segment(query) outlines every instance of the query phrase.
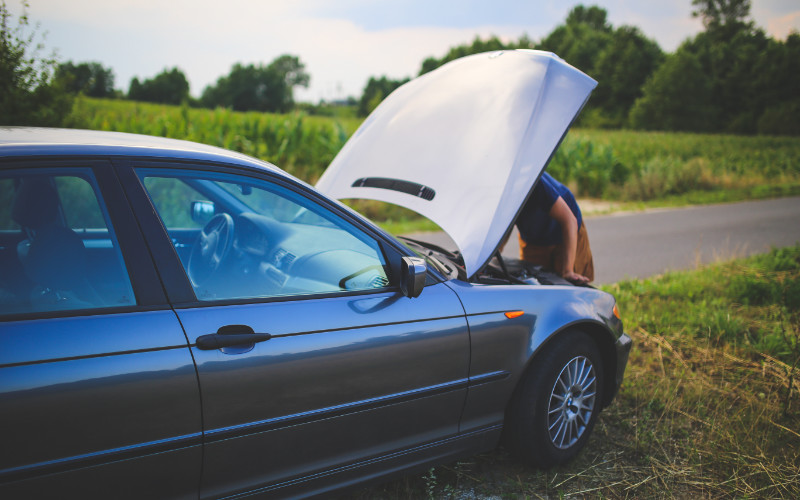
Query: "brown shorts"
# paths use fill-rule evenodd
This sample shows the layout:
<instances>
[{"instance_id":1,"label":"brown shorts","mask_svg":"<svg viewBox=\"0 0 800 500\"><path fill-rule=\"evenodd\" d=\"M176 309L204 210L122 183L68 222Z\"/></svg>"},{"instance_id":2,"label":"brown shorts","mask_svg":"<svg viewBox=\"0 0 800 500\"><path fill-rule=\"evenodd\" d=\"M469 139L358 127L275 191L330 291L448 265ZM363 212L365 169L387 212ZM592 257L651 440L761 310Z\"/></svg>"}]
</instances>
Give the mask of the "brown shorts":
<instances>
[{"instance_id":1,"label":"brown shorts","mask_svg":"<svg viewBox=\"0 0 800 500\"><path fill-rule=\"evenodd\" d=\"M521 259L546 268L552 271L560 272L563 264L563 253L561 250L561 245L550 245L546 246L527 244L520 236L519 241ZM588 237L585 221L578 230L578 236L574 268L573 271L587 277L590 281L594 281L594 274L593 259Z\"/></svg>"}]
</instances>

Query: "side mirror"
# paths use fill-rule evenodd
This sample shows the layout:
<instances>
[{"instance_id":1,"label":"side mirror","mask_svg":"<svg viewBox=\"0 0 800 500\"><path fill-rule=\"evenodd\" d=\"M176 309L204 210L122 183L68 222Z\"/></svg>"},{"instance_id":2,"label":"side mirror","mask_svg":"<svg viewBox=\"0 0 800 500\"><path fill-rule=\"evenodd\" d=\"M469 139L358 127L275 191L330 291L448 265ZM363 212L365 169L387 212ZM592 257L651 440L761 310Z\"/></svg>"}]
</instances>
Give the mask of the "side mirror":
<instances>
[{"instance_id":1,"label":"side mirror","mask_svg":"<svg viewBox=\"0 0 800 500\"><path fill-rule=\"evenodd\" d=\"M424 288L427 276L427 268L425 260L419 257L402 257L401 266L401 281L400 285L403 294L411 299L419 296Z\"/></svg>"},{"instance_id":2,"label":"side mirror","mask_svg":"<svg viewBox=\"0 0 800 500\"><path fill-rule=\"evenodd\" d=\"M191 204L191 219L199 224L204 225L212 219L215 214L215 206L213 202L207 201L193 201Z\"/></svg>"}]
</instances>

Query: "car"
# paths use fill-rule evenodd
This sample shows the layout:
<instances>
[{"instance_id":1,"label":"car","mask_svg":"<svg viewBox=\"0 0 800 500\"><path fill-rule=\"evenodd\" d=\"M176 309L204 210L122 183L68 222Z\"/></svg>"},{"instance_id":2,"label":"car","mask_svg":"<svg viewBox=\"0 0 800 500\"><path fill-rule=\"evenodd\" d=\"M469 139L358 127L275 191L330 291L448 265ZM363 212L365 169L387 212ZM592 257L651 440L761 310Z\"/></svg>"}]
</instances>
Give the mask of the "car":
<instances>
[{"instance_id":1,"label":"car","mask_svg":"<svg viewBox=\"0 0 800 500\"><path fill-rule=\"evenodd\" d=\"M269 164L234 152L177 140L110 132L10 127L0 129L0 423L3 432L0 474L0 498L76 497L137 498L297 497L322 495L492 449L502 441L516 456L542 468L570 461L586 443L600 411L611 402L621 383L631 346L612 295L589 286L576 286L541 268L501 256L498 247L556 147L596 83L552 54L534 51L505 51L462 58L403 86L383 102L349 141L314 188ZM431 218L450 234L457 248L441 248L418 240L394 238L337 200L352 197L372 198L404 205Z\"/></svg>"}]
</instances>

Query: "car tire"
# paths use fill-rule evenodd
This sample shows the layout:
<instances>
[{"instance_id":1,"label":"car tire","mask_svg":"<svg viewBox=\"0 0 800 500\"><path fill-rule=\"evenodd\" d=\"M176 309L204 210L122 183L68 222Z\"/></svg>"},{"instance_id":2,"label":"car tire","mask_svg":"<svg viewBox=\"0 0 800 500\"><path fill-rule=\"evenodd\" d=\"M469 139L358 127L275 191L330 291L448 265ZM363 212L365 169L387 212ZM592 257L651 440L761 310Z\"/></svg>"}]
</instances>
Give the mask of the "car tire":
<instances>
[{"instance_id":1,"label":"car tire","mask_svg":"<svg viewBox=\"0 0 800 500\"><path fill-rule=\"evenodd\" d=\"M538 353L520 381L507 410L503 439L505 446L515 456L540 468L545 469L562 464L574 458L589 438L601 406L603 382L602 359L598 348L593 339L581 331L569 330L553 339Z\"/></svg>"}]
</instances>

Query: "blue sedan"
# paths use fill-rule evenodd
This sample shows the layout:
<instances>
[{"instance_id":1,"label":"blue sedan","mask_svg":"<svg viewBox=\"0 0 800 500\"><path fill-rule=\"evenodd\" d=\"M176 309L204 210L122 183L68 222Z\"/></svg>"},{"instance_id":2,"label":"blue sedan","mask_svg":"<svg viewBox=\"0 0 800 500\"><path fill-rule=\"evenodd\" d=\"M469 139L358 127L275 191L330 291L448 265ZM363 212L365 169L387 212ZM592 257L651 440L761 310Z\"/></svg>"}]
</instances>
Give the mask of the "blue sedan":
<instances>
[{"instance_id":1,"label":"blue sedan","mask_svg":"<svg viewBox=\"0 0 800 500\"><path fill-rule=\"evenodd\" d=\"M545 284L559 279L541 273L538 286L484 276L470 282L457 274L458 256L412 242L400 243L357 215L272 166L230 152L184 142L111 133L5 128L0 137L0 428L5 429L0 466L0 497L29 498L49 495L99 497L212 497L256 493L284 497L319 493L495 447L501 438L519 456L544 467L567 461L584 445L600 410L609 403L621 381L630 345L610 295L588 287Z\"/></svg>"},{"instance_id":2,"label":"blue sedan","mask_svg":"<svg viewBox=\"0 0 800 500\"><path fill-rule=\"evenodd\" d=\"M408 83L382 103L335 159L315 189L267 163L222 149L181 141L119 133L23 128L0 128L0 476L0 498L140 498L299 497L321 495L492 449L501 443L520 459L543 469L571 460L587 442L600 411L611 402L621 383L631 345L612 296L589 286L576 286L537 266L501 257L498 248L557 146L596 83L552 54L532 50L469 56ZM404 205L434 220L449 233L458 248L442 248L420 241L395 239L335 199L361 196Z\"/></svg>"}]
</instances>

